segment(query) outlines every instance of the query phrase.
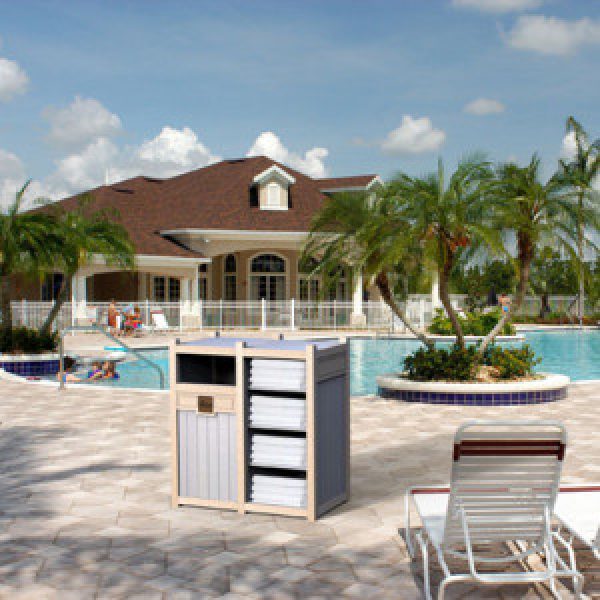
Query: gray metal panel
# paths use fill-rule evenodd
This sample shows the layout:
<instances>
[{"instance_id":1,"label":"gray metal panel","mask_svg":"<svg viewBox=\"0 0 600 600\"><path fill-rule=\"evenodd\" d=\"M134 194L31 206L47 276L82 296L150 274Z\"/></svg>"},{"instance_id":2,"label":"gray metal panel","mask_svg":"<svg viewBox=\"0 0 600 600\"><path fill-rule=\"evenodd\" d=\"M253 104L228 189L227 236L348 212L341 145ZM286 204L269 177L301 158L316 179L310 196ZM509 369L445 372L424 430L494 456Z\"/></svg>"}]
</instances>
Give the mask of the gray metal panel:
<instances>
[{"instance_id":1,"label":"gray metal panel","mask_svg":"<svg viewBox=\"0 0 600 600\"><path fill-rule=\"evenodd\" d=\"M322 507L345 493L348 487L347 474L347 443L348 429L346 404L348 400L346 396L346 376L338 376L318 383L316 387L315 410L315 446L316 492L317 513Z\"/></svg>"},{"instance_id":2,"label":"gray metal panel","mask_svg":"<svg viewBox=\"0 0 600 600\"><path fill-rule=\"evenodd\" d=\"M179 460L180 496L194 498L225 501L237 501L236 433L236 415L228 413L219 413L213 416L205 416L192 411L178 410Z\"/></svg>"}]
</instances>

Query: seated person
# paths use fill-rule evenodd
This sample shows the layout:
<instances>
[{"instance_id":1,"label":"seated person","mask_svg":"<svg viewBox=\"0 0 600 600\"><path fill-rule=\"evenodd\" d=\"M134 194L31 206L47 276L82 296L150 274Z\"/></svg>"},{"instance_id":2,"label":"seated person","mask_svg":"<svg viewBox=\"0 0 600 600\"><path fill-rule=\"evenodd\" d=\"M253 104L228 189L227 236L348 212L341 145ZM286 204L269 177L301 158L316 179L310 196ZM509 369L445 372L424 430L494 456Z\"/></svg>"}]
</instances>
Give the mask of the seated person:
<instances>
[{"instance_id":1,"label":"seated person","mask_svg":"<svg viewBox=\"0 0 600 600\"><path fill-rule=\"evenodd\" d=\"M113 361L106 361L102 366L102 373L100 377L102 379L119 379L119 375L116 371L116 363Z\"/></svg>"},{"instance_id":2,"label":"seated person","mask_svg":"<svg viewBox=\"0 0 600 600\"><path fill-rule=\"evenodd\" d=\"M81 378L75 374L76 360L66 355L63 359L63 382L80 382ZM56 379L60 380L60 370L56 375Z\"/></svg>"},{"instance_id":3,"label":"seated person","mask_svg":"<svg viewBox=\"0 0 600 600\"><path fill-rule=\"evenodd\" d=\"M137 329L141 327L142 323L140 308L137 306L133 309L133 313L128 314L125 324L125 329L129 332L133 332Z\"/></svg>"}]
</instances>

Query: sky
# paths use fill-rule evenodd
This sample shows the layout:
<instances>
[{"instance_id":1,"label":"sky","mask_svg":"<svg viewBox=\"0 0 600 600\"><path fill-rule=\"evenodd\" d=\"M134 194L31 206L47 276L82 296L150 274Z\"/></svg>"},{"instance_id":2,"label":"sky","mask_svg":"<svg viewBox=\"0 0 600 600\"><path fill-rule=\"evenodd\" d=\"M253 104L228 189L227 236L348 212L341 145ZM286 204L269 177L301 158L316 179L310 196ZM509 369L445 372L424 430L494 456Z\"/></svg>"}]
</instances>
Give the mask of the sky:
<instances>
[{"instance_id":1,"label":"sky","mask_svg":"<svg viewBox=\"0 0 600 600\"><path fill-rule=\"evenodd\" d=\"M569 141L564 139L566 117L573 114L594 138L600 136L600 0L409 0L147 1L0 0L0 204L6 204L26 179L32 179L28 198L41 195L56 199L72 193L139 174L164 178L227 158L266 154L314 177L377 173L385 179L401 170L416 175L434 170L439 156L451 167L465 154L484 150L494 161L527 161L536 150L542 156L546 175L552 172L561 153L568 153Z\"/></svg>"}]
</instances>

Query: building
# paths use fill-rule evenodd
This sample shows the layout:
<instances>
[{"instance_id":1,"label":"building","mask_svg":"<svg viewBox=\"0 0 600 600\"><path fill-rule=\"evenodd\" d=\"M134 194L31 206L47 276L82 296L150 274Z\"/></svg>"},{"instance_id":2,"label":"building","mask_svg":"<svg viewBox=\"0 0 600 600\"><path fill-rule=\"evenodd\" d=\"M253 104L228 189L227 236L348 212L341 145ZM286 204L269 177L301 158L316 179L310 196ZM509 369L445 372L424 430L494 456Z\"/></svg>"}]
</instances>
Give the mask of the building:
<instances>
[{"instance_id":1,"label":"building","mask_svg":"<svg viewBox=\"0 0 600 600\"><path fill-rule=\"evenodd\" d=\"M377 175L314 179L264 156L223 161L167 180L141 176L90 190L92 209L116 209L136 246L136 272L124 272L97 261L82 269L71 283L73 306L83 307L94 302L106 302L112 298L136 302L182 302L194 314L194 306L200 301L317 300L321 291L319 278L310 279L299 270L298 259L313 216L331 195L343 191L369 190L381 181ZM347 272L329 298L341 301L353 300L357 320L362 315L363 283L360 275ZM28 300L52 300L62 275L57 273L40 285L40 290L29 290ZM65 210L77 206L78 198L68 198L60 203Z\"/></svg>"}]
</instances>

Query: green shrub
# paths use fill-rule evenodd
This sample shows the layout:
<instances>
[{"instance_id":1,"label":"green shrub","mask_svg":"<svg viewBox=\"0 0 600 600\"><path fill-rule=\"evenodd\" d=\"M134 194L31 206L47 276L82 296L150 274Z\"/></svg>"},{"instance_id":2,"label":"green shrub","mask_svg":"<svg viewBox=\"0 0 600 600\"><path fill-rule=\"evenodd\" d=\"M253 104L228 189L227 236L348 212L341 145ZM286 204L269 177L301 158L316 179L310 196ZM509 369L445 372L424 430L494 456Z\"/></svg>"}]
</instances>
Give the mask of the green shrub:
<instances>
[{"instance_id":1,"label":"green shrub","mask_svg":"<svg viewBox=\"0 0 600 600\"><path fill-rule=\"evenodd\" d=\"M463 350L456 346L449 348L438 347L430 348L421 347L405 358L404 365L408 378L417 381L463 381L474 380L477 369L480 365L495 367L498 379L514 379L532 375L535 366L540 363L540 359L536 358L531 347L527 345L517 348L505 348L498 346L493 346L488 349L480 362L477 355L477 348L474 344Z\"/></svg>"},{"instance_id":2,"label":"green shrub","mask_svg":"<svg viewBox=\"0 0 600 600\"><path fill-rule=\"evenodd\" d=\"M535 357L535 353L529 345L526 344L519 348L503 348L498 346L494 346L487 350L483 363L498 369L498 378L503 379L512 379L532 375L534 367L541 362L541 359Z\"/></svg>"},{"instance_id":3,"label":"green shrub","mask_svg":"<svg viewBox=\"0 0 600 600\"><path fill-rule=\"evenodd\" d=\"M8 332L4 332L0 333L0 353L13 354L37 354L56 350L58 343L58 334L54 332L46 334L42 333L35 329L31 329L26 327L17 327Z\"/></svg>"},{"instance_id":4,"label":"green shrub","mask_svg":"<svg viewBox=\"0 0 600 600\"><path fill-rule=\"evenodd\" d=\"M502 315L501 310L494 310L486 313L480 312L466 313L466 317L458 317L461 326L465 335L484 336L488 334L498 322ZM445 314L444 310L438 309L429 328L429 333L440 335L454 335L450 320ZM514 327L511 323L506 323L501 332L501 335L514 335L516 331Z\"/></svg>"},{"instance_id":5,"label":"green shrub","mask_svg":"<svg viewBox=\"0 0 600 600\"><path fill-rule=\"evenodd\" d=\"M449 349L436 347L432 348L422 347L405 358L404 365L409 378L414 380L421 381L443 380L448 381L467 381L473 378L476 362L476 349L473 345L461 350L457 345Z\"/></svg>"}]
</instances>

